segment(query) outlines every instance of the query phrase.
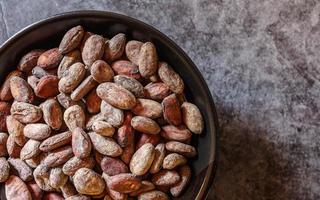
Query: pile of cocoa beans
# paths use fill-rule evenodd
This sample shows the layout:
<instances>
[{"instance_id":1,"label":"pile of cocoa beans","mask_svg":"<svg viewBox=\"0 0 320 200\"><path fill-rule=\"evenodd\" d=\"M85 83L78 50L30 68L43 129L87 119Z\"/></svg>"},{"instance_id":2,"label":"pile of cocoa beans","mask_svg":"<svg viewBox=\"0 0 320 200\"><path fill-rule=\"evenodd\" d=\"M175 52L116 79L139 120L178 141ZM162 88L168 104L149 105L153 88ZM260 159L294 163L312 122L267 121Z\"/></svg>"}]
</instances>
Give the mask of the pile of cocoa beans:
<instances>
[{"instance_id":1,"label":"pile of cocoa beans","mask_svg":"<svg viewBox=\"0 0 320 200\"><path fill-rule=\"evenodd\" d=\"M84 30L83 26L76 26L67 31L58 47L47 50L37 49L26 53L20 60L15 70L8 74L0 90L0 180L5 188L5 192L7 200L38 200L42 199L49 200L65 199L70 200L86 200L90 199L119 200L133 199L144 200L164 200L182 195L191 177L191 169L187 160L197 155L197 149L191 145L191 138L203 132L204 124L202 116L197 106L187 101L184 94L184 81L166 62L159 62L156 47L152 42L128 41L125 34L119 33L110 39Z\"/></svg>"}]
</instances>

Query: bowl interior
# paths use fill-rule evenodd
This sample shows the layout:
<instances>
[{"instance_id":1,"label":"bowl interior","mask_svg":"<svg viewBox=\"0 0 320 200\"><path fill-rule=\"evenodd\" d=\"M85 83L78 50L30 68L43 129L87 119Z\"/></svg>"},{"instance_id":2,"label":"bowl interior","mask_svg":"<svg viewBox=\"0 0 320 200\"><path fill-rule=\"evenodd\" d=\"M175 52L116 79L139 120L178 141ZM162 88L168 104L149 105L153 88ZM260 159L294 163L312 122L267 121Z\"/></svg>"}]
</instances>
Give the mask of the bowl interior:
<instances>
[{"instance_id":1,"label":"bowl interior","mask_svg":"<svg viewBox=\"0 0 320 200\"><path fill-rule=\"evenodd\" d=\"M204 199L212 180L215 168L216 138L216 133L218 125L214 105L209 91L204 80L195 66L185 53L180 48L164 35L152 27L141 22L125 16L106 12L85 11L69 13L41 21L24 29L7 41L0 49L0 77L3 82L6 74L15 68L20 57L31 49L40 48L48 48L58 46L63 35L67 30L76 25L82 25L87 30L96 33L101 34L106 37L111 37L117 33L121 32L126 34L129 39L134 39L142 41L152 41L156 46L160 59L167 62L178 72L185 82L187 99L197 105L202 112L205 122L205 130L203 134L193 138L192 143L196 146L199 155L191 161L191 165L193 172L193 176L189 185L186 191L181 197L175 199Z\"/></svg>"}]
</instances>

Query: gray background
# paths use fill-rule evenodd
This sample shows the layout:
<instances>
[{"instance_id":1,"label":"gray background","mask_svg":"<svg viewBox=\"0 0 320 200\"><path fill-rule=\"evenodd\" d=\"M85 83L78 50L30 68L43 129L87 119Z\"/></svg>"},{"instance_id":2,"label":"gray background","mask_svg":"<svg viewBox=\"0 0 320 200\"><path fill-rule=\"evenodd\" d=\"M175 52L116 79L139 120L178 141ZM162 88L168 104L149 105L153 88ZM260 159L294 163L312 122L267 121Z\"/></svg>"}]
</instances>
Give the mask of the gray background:
<instances>
[{"instance_id":1,"label":"gray background","mask_svg":"<svg viewBox=\"0 0 320 200\"><path fill-rule=\"evenodd\" d=\"M320 6L319 1L305 0L189 0L184 1L170 0L127 1L111 0L90 1L70 0L0 0L0 41L2 42L22 28L38 20L66 11L82 9L90 9L114 11L137 18L154 26L166 34L185 50L201 71L209 86L217 106L222 129L221 140L221 163L209 199L244 200L295 199L299 200L320 199L320 129L320 91L320 24L319 20Z\"/></svg>"}]
</instances>

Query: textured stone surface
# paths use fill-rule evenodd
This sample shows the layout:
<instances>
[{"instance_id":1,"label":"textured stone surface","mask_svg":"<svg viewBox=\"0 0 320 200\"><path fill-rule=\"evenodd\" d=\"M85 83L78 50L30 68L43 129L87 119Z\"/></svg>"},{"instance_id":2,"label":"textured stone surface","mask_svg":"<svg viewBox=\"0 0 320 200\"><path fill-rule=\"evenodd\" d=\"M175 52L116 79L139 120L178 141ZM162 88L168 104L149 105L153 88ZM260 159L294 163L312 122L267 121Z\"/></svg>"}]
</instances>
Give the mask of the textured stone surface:
<instances>
[{"instance_id":1,"label":"textured stone surface","mask_svg":"<svg viewBox=\"0 0 320 200\"><path fill-rule=\"evenodd\" d=\"M87 1L83 0L1 0L0 19L0 41L2 42L20 29L36 21L61 12L82 9L92 9L114 11L131 16L151 24L166 34L185 50L202 72L209 86L217 105L222 128L221 141L221 162L213 188L208 199L229 200L274 200L296 199L303 200L313 200L320 199L320 138L319 134L320 118L320 23L319 19L320 7L319 1L313 0L190 0L183 1L169 0L120 1L114 0Z\"/></svg>"}]
</instances>

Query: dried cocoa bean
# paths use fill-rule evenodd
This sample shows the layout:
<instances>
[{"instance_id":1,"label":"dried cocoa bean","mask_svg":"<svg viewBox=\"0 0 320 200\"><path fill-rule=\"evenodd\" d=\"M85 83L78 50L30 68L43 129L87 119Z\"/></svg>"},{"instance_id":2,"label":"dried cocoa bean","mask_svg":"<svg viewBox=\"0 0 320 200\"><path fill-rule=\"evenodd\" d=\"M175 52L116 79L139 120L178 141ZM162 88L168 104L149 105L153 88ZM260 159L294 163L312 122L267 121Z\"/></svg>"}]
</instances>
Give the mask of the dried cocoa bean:
<instances>
[{"instance_id":1,"label":"dried cocoa bean","mask_svg":"<svg viewBox=\"0 0 320 200\"><path fill-rule=\"evenodd\" d=\"M162 115L162 108L161 104L155 101L148 99L137 99L137 101L136 105L132 110L133 113L137 115L146 117L151 118L153 119L158 118Z\"/></svg>"},{"instance_id":2,"label":"dried cocoa bean","mask_svg":"<svg viewBox=\"0 0 320 200\"><path fill-rule=\"evenodd\" d=\"M18 69L24 72L29 72L37 65L37 61L39 57L44 51L45 50L40 49L36 49L31 51L26 54L21 58L17 67Z\"/></svg>"},{"instance_id":3,"label":"dried cocoa bean","mask_svg":"<svg viewBox=\"0 0 320 200\"><path fill-rule=\"evenodd\" d=\"M92 170L87 168L80 168L79 171L78 169L73 177L73 179L74 185L77 191L82 194L94 195L98 195L104 191L105 187L105 183L101 176Z\"/></svg>"},{"instance_id":4,"label":"dried cocoa bean","mask_svg":"<svg viewBox=\"0 0 320 200\"><path fill-rule=\"evenodd\" d=\"M183 122L187 126L189 130L196 134L201 134L203 130L204 126L204 124L202 116L197 106L193 104L188 102L184 102L181 106Z\"/></svg>"},{"instance_id":5,"label":"dried cocoa bean","mask_svg":"<svg viewBox=\"0 0 320 200\"><path fill-rule=\"evenodd\" d=\"M58 102L54 99L48 99L40 105L43 113L43 118L47 125L48 124L52 129L56 130L58 130L61 128L63 121L63 117L62 110Z\"/></svg>"},{"instance_id":6,"label":"dried cocoa bean","mask_svg":"<svg viewBox=\"0 0 320 200\"><path fill-rule=\"evenodd\" d=\"M130 162L130 170L134 175L138 175L138 176L146 174L151 166L154 159L155 153L154 147L152 144L148 143L138 149L134 154Z\"/></svg>"},{"instance_id":7,"label":"dried cocoa bean","mask_svg":"<svg viewBox=\"0 0 320 200\"><path fill-rule=\"evenodd\" d=\"M137 65L139 65L139 60L140 50L143 44L142 42L134 40L129 41L126 45L125 50L125 51L127 58L133 63Z\"/></svg>"},{"instance_id":8,"label":"dried cocoa bean","mask_svg":"<svg viewBox=\"0 0 320 200\"><path fill-rule=\"evenodd\" d=\"M17 76L13 76L10 80L10 87L11 93L13 97L16 101L22 102L31 103L34 101L34 94L32 89L28 83L22 78Z\"/></svg>"},{"instance_id":9,"label":"dried cocoa bean","mask_svg":"<svg viewBox=\"0 0 320 200\"><path fill-rule=\"evenodd\" d=\"M89 156L91 152L91 149L92 147L90 138L86 132L81 128L77 127L72 132L72 147L74 155L79 158L84 158Z\"/></svg>"},{"instance_id":10,"label":"dried cocoa bean","mask_svg":"<svg viewBox=\"0 0 320 200\"><path fill-rule=\"evenodd\" d=\"M91 67L91 66L96 60L100 60L102 57L104 53L105 45L105 39L102 37L98 35L91 35L86 41L83 48L82 53L82 57L83 61L86 66Z\"/></svg>"},{"instance_id":11,"label":"dried cocoa bean","mask_svg":"<svg viewBox=\"0 0 320 200\"><path fill-rule=\"evenodd\" d=\"M139 70L142 76L146 78L148 78L156 73L158 68L158 58L156 48L153 43L149 42L147 42L142 45L140 50L138 62Z\"/></svg>"},{"instance_id":12,"label":"dried cocoa bean","mask_svg":"<svg viewBox=\"0 0 320 200\"><path fill-rule=\"evenodd\" d=\"M119 59L123 55L126 43L126 38L125 34L121 33L119 33L112 38L106 42L104 55L104 59L108 62L112 62L115 60Z\"/></svg>"},{"instance_id":13,"label":"dried cocoa bean","mask_svg":"<svg viewBox=\"0 0 320 200\"><path fill-rule=\"evenodd\" d=\"M47 98L55 96L58 94L59 94L58 86L59 80L57 76L51 75L46 75L48 76L43 76L39 81L37 85L34 90L36 95L37 96L41 98Z\"/></svg>"},{"instance_id":14,"label":"dried cocoa bean","mask_svg":"<svg viewBox=\"0 0 320 200\"><path fill-rule=\"evenodd\" d=\"M70 159L64 164L62 169L64 173L65 174L69 176L73 176L78 169L83 168L87 168L91 169L93 168L95 164L95 160L91 157L89 157L81 159L77 157L73 157Z\"/></svg>"},{"instance_id":15,"label":"dried cocoa bean","mask_svg":"<svg viewBox=\"0 0 320 200\"><path fill-rule=\"evenodd\" d=\"M37 140L41 140L45 139L49 137L51 133L51 131L50 127L46 124L38 123L34 123L36 124L28 124L24 127L23 132L23 134L27 137L31 139Z\"/></svg>"},{"instance_id":16,"label":"dried cocoa bean","mask_svg":"<svg viewBox=\"0 0 320 200\"><path fill-rule=\"evenodd\" d=\"M105 82L111 81L114 76L114 73L112 69L109 65L109 64L102 60L96 60L92 65L90 71L92 76L94 80L100 83Z\"/></svg>"},{"instance_id":17,"label":"dried cocoa bean","mask_svg":"<svg viewBox=\"0 0 320 200\"><path fill-rule=\"evenodd\" d=\"M132 118L131 122L131 126L138 131L143 132L141 133L154 134L158 134L160 132L160 128L158 124L153 120L149 118L140 116L136 116Z\"/></svg>"},{"instance_id":18,"label":"dried cocoa bean","mask_svg":"<svg viewBox=\"0 0 320 200\"><path fill-rule=\"evenodd\" d=\"M72 28L68 31L66 33L63 37L61 42L60 43L59 47L59 51L61 54L65 54L75 49L80 45L84 35L84 30L81 25Z\"/></svg>"},{"instance_id":19,"label":"dried cocoa bean","mask_svg":"<svg viewBox=\"0 0 320 200\"><path fill-rule=\"evenodd\" d=\"M10 111L12 116L16 119L22 123L26 124L30 123L34 123L38 121L42 118L42 113L41 109L37 106L28 103L20 102L14 102L11 107L11 109Z\"/></svg>"}]
</instances>

